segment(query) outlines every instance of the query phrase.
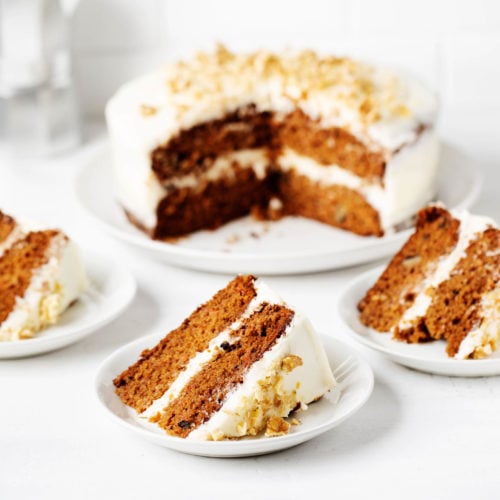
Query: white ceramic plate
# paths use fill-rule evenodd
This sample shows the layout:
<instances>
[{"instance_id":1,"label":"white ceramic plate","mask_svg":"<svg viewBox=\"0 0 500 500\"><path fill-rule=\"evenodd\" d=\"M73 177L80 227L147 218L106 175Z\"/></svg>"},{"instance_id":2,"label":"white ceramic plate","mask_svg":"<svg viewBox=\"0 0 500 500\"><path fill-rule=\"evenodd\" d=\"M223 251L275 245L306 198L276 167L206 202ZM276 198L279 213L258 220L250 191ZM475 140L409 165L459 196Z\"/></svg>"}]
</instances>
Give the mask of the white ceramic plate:
<instances>
[{"instance_id":1,"label":"white ceramic plate","mask_svg":"<svg viewBox=\"0 0 500 500\"><path fill-rule=\"evenodd\" d=\"M113 185L110 160L107 151L103 151L81 171L77 184L77 195L85 210L110 233L119 239L171 264L212 272L270 274L304 273L338 268L379 259L392 254L407 238L411 230L404 230L381 238L362 237L303 218L287 217L277 222L257 221L247 217L232 222L214 231L201 231L173 243L166 243L152 240L129 223L113 197ZM475 166L468 157L454 147L444 145L440 171L437 198L450 208L467 208L473 203L480 189L480 177Z\"/></svg>"},{"instance_id":2,"label":"white ceramic plate","mask_svg":"<svg viewBox=\"0 0 500 500\"><path fill-rule=\"evenodd\" d=\"M134 296L136 288L135 280L127 270L112 260L101 255L83 252L83 257L90 284L89 289L73 304L63 313L56 324L43 330L34 338L16 341L0 342L0 359L17 358L30 356L48 352L70 345L87 336L116 318L130 303Z\"/></svg>"},{"instance_id":3,"label":"white ceramic plate","mask_svg":"<svg viewBox=\"0 0 500 500\"><path fill-rule=\"evenodd\" d=\"M137 340L119 349L103 362L96 377L96 389L98 398L108 415L116 422L142 437L160 446L195 455L218 457L232 457L249 456L270 453L297 445L313 438L335 427L357 411L366 401L372 392L374 379L371 368L352 348L341 342L326 336L322 337L332 370L348 376L339 375L339 388L324 396L321 400L310 405L307 411L298 415L302 423L291 427L289 434L275 437L256 437L222 441L197 441L169 436L160 428L139 419L135 411L123 404L116 394L112 379L137 360L142 350L156 344L164 335L154 334Z\"/></svg>"},{"instance_id":4,"label":"white ceramic plate","mask_svg":"<svg viewBox=\"0 0 500 500\"><path fill-rule=\"evenodd\" d=\"M443 340L420 344L410 344L392 339L390 333L380 333L362 324L359 320L357 305L382 272L384 267L377 268L362 274L348 285L341 296L338 304L340 316L348 328L348 332L353 339L370 348L381 353L393 361L411 368L431 373L443 375L469 377L488 376L500 374L500 351L496 351L489 358L477 360L458 360L448 357L445 351L446 344Z\"/></svg>"}]
</instances>

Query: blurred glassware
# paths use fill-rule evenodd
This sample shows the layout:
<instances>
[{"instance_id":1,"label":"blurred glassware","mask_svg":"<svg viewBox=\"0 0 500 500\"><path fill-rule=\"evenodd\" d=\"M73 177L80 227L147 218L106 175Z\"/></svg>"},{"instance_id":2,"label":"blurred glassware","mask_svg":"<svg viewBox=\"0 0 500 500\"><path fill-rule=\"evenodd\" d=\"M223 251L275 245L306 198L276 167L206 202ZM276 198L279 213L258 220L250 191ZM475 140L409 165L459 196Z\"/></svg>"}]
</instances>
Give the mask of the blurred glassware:
<instances>
[{"instance_id":1,"label":"blurred glassware","mask_svg":"<svg viewBox=\"0 0 500 500\"><path fill-rule=\"evenodd\" d=\"M55 154L76 146L80 141L79 116L71 67L70 46L70 22L68 16L63 11L59 0L1 0L0 25L0 97L2 101L0 118L3 122L0 130L11 150L18 155L38 155Z\"/></svg>"}]
</instances>

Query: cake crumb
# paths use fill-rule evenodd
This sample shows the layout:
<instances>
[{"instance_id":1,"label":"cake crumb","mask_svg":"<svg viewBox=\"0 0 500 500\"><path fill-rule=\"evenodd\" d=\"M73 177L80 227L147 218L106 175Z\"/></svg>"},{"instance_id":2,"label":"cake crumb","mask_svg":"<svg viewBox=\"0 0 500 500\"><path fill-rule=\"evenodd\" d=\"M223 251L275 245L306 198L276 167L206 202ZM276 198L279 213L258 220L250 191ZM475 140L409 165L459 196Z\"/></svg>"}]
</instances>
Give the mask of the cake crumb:
<instances>
[{"instance_id":1,"label":"cake crumb","mask_svg":"<svg viewBox=\"0 0 500 500\"><path fill-rule=\"evenodd\" d=\"M228 244L234 244L240 241L240 236L236 234L232 234L234 235L231 235L227 238L226 239L225 243Z\"/></svg>"},{"instance_id":2,"label":"cake crumb","mask_svg":"<svg viewBox=\"0 0 500 500\"><path fill-rule=\"evenodd\" d=\"M287 434L290 428L290 424L281 417L273 416L268 420L265 432L265 436L268 437L283 435Z\"/></svg>"}]
</instances>

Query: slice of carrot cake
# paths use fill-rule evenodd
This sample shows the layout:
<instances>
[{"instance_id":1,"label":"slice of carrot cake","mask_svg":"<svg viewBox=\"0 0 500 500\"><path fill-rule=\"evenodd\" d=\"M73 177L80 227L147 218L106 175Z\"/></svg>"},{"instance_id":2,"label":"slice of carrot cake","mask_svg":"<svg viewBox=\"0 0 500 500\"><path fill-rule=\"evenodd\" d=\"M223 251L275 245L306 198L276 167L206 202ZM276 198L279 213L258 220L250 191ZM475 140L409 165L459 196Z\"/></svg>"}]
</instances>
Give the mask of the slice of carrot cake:
<instances>
[{"instance_id":1,"label":"slice of carrot cake","mask_svg":"<svg viewBox=\"0 0 500 500\"><path fill-rule=\"evenodd\" d=\"M155 347L143 351L138 361L114 379L117 394L125 404L135 409L140 416L155 423L172 436L202 440L219 440L259 434L275 435L286 433L290 424L284 419L294 410L305 408L335 386L335 382L324 349L309 321L287 304L259 279L249 275L237 277L204 304L200 306L177 328L168 333Z\"/></svg>"},{"instance_id":2,"label":"slice of carrot cake","mask_svg":"<svg viewBox=\"0 0 500 500\"><path fill-rule=\"evenodd\" d=\"M32 229L22 225L13 218L0 211L0 341L7 341L31 338L41 329L56 322L62 313L85 289L87 283L82 261L76 246L64 233L56 229Z\"/></svg>"},{"instance_id":3,"label":"slice of carrot cake","mask_svg":"<svg viewBox=\"0 0 500 500\"><path fill-rule=\"evenodd\" d=\"M433 205L419 212L416 230L402 248L394 257L377 281L358 304L361 322L381 332L392 332L395 339L412 343L443 339L447 342L446 352L457 359L480 358L490 355L496 348L500 335L500 230L491 218L471 214L465 211L449 211L441 205Z\"/></svg>"}]
</instances>

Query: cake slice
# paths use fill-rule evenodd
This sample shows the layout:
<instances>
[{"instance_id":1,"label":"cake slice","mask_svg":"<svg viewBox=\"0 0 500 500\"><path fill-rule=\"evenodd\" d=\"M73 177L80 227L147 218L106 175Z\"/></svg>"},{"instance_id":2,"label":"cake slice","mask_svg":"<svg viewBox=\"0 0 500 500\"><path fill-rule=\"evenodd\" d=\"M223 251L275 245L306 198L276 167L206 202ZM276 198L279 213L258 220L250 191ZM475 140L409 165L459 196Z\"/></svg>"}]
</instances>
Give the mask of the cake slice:
<instances>
[{"instance_id":1,"label":"cake slice","mask_svg":"<svg viewBox=\"0 0 500 500\"><path fill-rule=\"evenodd\" d=\"M22 225L12 217L0 211L0 341L10 341L30 338L43 328L56 322L63 311L79 296L86 286L86 280L82 262L76 245L61 231L54 229L31 229Z\"/></svg>"},{"instance_id":2,"label":"cake slice","mask_svg":"<svg viewBox=\"0 0 500 500\"><path fill-rule=\"evenodd\" d=\"M416 230L359 303L360 319L364 324L381 332L392 332L395 339L412 343L443 339L447 341L446 353L458 359L481 358L490 355L496 348L500 333L500 231L492 219L462 211L449 211L441 205L432 205L419 212Z\"/></svg>"},{"instance_id":3,"label":"cake slice","mask_svg":"<svg viewBox=\"0 0 500 500\"><path fill-rule=\"evenodd\" d=\"M296 409L306 410L308 404L320 398L336 384L322 345L308 320L288 305L260 279L248 275L235 278L207 302L196 309L180 326L169 333L153 348L143 351L138 361L114 379L117 394L125 404L134 408L141 417L155 423L172 436L202 440L219 440L259 434L263 431L268 435L287 433L290 424L283 419Z\"/></svg>"}]
</instances>

